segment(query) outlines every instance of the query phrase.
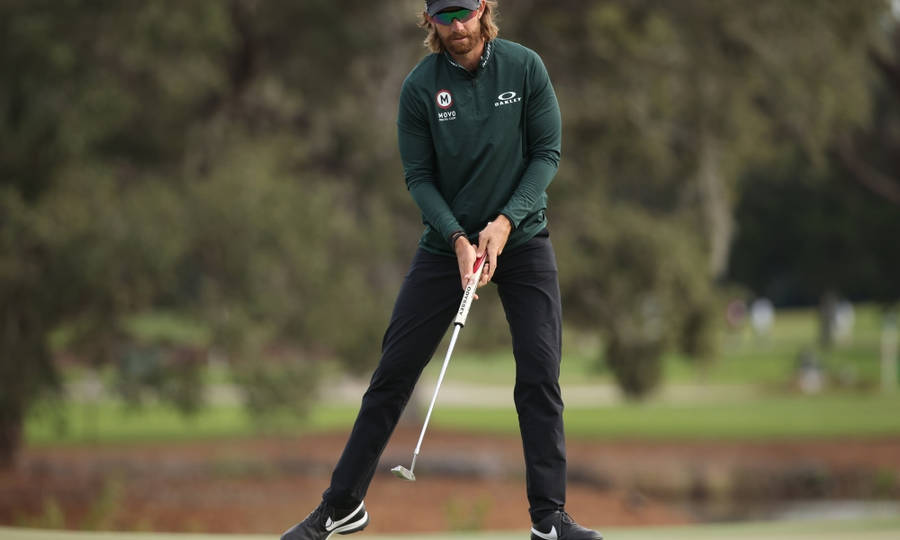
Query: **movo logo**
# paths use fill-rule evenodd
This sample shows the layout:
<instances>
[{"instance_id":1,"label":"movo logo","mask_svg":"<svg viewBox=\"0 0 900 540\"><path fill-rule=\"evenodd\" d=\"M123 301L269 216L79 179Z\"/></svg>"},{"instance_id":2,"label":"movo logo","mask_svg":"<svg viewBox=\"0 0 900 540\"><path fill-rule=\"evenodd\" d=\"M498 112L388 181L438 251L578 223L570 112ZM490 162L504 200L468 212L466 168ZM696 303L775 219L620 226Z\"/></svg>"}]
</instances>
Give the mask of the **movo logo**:
<instances>
[{"instance_id":1,"label":"movo logo","mask_svg":"<svg viewBox=\"0 0 900 540\"><path fill-rule=\"evenodd\" d=\"M438 111L437 117L440 122L455 120L457 115L456 110L448 110L453 104L453 98L449 91L445 90L440 90L435 96L436 105L442 110Z\"/></svg>"},{"instance_id":2,"label":"movo logo","mask_svg":"<svg viewBox=\"0 0 900 540\"><path fill-rule=\"evenodd\" d=\"M494 105L495 107L499 107L516 103L521 102L522 98L518 96L516 92L512 91L508 91L499 95Z\"/></svg>"},{"instance_id":3,"label":"movo logo","mask_svg":"<svg viewBox=\"0 0 900 540\"><path fill-rule=\"evenodd\" d=\"M452 106L453 102L452 96L449 91L445 90L440 90L436 95L436 102L439 108L446 110Z\"/></svg>"}]
</instances>

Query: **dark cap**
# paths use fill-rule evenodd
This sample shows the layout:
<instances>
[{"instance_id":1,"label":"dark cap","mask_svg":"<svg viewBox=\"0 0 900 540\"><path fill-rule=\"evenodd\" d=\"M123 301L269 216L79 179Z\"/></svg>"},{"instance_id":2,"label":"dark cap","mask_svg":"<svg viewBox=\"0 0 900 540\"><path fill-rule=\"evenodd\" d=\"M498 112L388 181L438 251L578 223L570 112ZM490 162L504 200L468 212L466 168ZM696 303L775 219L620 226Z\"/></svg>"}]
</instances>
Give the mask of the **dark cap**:
<instances>
[{"instance_id":1,"label":"dark cap","mask_svg":"<svg viewBox=\"0 0 900 540\"><path fill-rule=\"evenodd\" d=\"M426 0L426 10L429 16L433 16L437 13L446 9L455 7L474 10L478 9L480 5L480 0Z\"/></svg>"}]
</instances>

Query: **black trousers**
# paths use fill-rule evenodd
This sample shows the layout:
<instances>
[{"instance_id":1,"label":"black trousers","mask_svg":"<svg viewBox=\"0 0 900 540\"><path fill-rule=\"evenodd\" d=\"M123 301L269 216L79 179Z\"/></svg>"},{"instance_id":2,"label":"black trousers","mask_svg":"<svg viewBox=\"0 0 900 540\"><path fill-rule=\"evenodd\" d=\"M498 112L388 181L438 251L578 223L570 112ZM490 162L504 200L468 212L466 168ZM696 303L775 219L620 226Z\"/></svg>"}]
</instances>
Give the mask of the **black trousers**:
<instances>
[{"instance_id":1,"label":"black trousers","mask_svg":"<svg viewBox=\"0 0 900 540\"><path fill-rule=\"evenodd\" d=\"M505 251L498 259L497 270L492 280L496 284L510 328L516 365L515 401L523 445L526 468L526 489L533 522L564 507L566 486L566 458L563 422L563 404L558 382L561 353L561 306L555 255L547 232L543 231L523 245ZM415 255L396 302L391 319L383 340L381 360L372 377L352 432L323 497L327 503L340 507L356 506L364 498L381 455L424 368L434 354L457 311L462 294L456 258L432 254L419 249Z\"/></svg>"}]
</instances>

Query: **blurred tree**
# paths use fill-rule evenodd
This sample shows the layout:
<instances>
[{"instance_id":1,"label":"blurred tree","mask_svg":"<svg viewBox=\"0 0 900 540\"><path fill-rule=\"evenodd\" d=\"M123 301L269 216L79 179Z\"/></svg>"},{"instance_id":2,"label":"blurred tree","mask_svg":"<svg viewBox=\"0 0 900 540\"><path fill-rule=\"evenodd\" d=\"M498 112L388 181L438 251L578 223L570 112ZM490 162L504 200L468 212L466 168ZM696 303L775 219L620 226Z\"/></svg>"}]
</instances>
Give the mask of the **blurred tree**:
<instances>
[{"instance_id":1,"label":"blurred tree","mask_svg":"<svg viewBox=\"0 0 900 540\"><path fill-rule=\"evenodd\" d=\"M742 181L746 193L738 208L739 221L743 224L737 238L730 276L783 304L812 304L820 301L820 311L832 316L836 297L892 303L900 298L896 276L900 268L896 250L888 249L886 242L900 234L897 206L900 202L900 181L894 172L898 170L900 109L900 31L895 18L887 16L883 20L891 39L885 43L869 45L869 58L878 76L869 87L873 109L870 122L856 129L838 133L830 143L829 159L824 164L811 162L806 155L789 146L779 156L748 171ZM820 335L824 346L831 344L831 316L823 316Z\"/></svg>"},{"instance_id":2,"label":"blurred tree","mask_svg":"<svg viewBox=\"0 0 900 540\"><path fill-rule=\"evenodd\" d=\"M697 261L702 259L702 249L684 231L684 225L668 220L655 218L641 210L623 206L606 208L602 203L585 201L570 221L581 225L575 231L556 240L559 257L567 263L560 271L563 300L568 318L580 327L600 331L604 344L604 358L627 397L642 398L657 387L661 377L661 354L667 350L678 349L697 359L708 359L715 350L713 340L715 326L716 300L712 285L704 272L697 272ZM605 215L606 226L599 228L591 225L598 215Z\"/></svg>"},{"instance_id":3,"label":"blurred tree","mask_svg":"<svg viewBox=\"0 0 900 540\"><path fill-rule=\"evenodd\" d=\"M819 168L805 159L798 150L768 164L749 171L742 180L744 195L738 207L737 217L741 224L732 257L730 278L751 287L757 294L767 296L780 305L808 305L817 303L827 294L836 294L852 300L872 300L890 303L900 298L900 284L896 277L900 271L900 252L888 247L900 234L900 224L896 206L856 183L847 180L839 167Z\"/></svg>"},{"instance_id":4,"label":"blurred tree","mask_svg":"<svg viewBox=\"0 0 900 540\"><path fill-rule=\"evenodd\" d=\"M658 378L660 354L665 342L629 328L644 328L644 298L658 296L662 285L654 273L641 271L641 260L650 265L670 260L659 250L684 249L695 257L676 256L684 280L692 273L719 279L725 277L735 230L735 206L741 198L741 174L748 166L779 154L787 144L801 148L811 161L821 164L836 135L868 121L868 81L867 50L880 38L880 25L890 6L881 0L837 4L813 0L800 2L692 0L677 2L642 0L588 2L531 0L505 12L505 29L528 37L527 43L542 53L559 95L564 117L564 159L552 193L551 221L558 232L583 251L582 261L598 261L620 251L610 235L620 235L624 248L643 249L645 257L624 257L628 264L606 266L595 262L590 270L576 271L565 292L584 315L615 311L623 320L597 315L595 322L606 337L607 353L622 354L612 364L632 362L643 376L620 376L620 382L635 393L646 392ZM699 294L696 301L671 305L682 313L666 312L669 327L708 328L716 319L716 303ZM591 276L599 296L589 303L581 293L584 276ZM684 344L709 354L710 340L685 337ZM643 220L623 218L620 204L637 214L647 212ZM666 243L636 239L633 235L665 235ZM586 220L585 200L603 201ZM695 244L690 237L702 238L702 255L683 246ZM615 221L624 219L638 230L624 230ZM573 262L569 251L560 269Z\"/></svg>"},{"instance_id":5,"label":"blurred tree","mask_svg":"<svg viewBox=\"0 0 900 540\"><path fill-rule=\"evenodd\" d=\"M879 24L889 7L884 0L838 3L813 0L799 2L695 0L672 2L654 0L604 1L566 1L534 0L507 18L545 58L564 107L566 163L565 191L557 190L553 196L585 197L602 190L614 200L632 201L663 212L678 213L694 221L695 233L703 237L710 276L724 276L734 229L733 208L739 198L736 181L744 164L778 151L784 139L795 140L817 160L825 151L835 132L865 122L868 110L866 50L880 32Z\"/></svg>"},{"instance_id":6,"label":"blurred tree","mask_svg":"<svg viewBox=\"0 0 900 540\"><path fill-rule=\"evenodd\" d=\"M4 185L0 189L0 311L0 386L0 468L9 465L21 441L24 416L31 401L45 390L60 387L45 337L50 328L58 320L53 313L53 295L45 284L46 274L44 270L48 255L43 247L39 234L30 223L33 218L20 194Z\"/></svg>"},{"instance_id":7,"label":"blurred tree","mask_svg":"<svg viewBox=\"0 0 900 540\"><path fill-rule=\"evenodd\" d=\"M897 173L900 169L900 25L895 18L888 20L890 38L887 44L881 47L873 45L869 49L869 56L880 78L873 86L874 106L872 122L853 133L848 132L839 137L833 146L833 152L852 178L875 194L896 205L900 205L900 178Z\"/></svg>"},{"instance_id":8,"label":"blurred tree","mask_svg":"<svg viewBox=\"0 0 900 540\"><path fill-rule=\"evenodd\" d=\"M248 407L261 414L281 406L300 412L313 394L317 358L335 357L357 370L372 363L377 344L374 313L387 311L383 281L399 270L390 254L395 248L384 201L366 197L359 184L402 186L394 153L385 150L393 122L384 120L378 93L399 85L402 74L369 65L394 53L390 24L374 34L361 34L347 14L371 11L364 3L307 2L278 7L255 1L192 4L163 0L134 4L76 1L57 4L12 1L0 4L0 67L5 83L0 90L0 241L0 291L4 320L0 354L0 406L0 456L8 463L19 443L23 416L42 389L59 388L48 342L50 332L63 327L67 348L93 365L112 364L123 370L121 391L134 397L148 387L188 409L196 407L196 357L162 340L136 346L125 321L133 314L159 309L209 320L213 327L209 347L227 352L246 391ZM281 366L282 376L273 377L268 360ZM353 309L337 298L355 298Z\"/></svg>"}]
</instances>

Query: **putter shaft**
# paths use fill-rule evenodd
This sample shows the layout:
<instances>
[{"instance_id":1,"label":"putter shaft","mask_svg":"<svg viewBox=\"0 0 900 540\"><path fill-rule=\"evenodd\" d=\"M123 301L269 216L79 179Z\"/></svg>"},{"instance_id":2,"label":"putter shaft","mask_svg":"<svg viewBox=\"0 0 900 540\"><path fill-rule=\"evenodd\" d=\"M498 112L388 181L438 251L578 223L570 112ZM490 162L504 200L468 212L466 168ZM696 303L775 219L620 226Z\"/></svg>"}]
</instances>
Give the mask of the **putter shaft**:
<instances>
[{"instance_id":1,"label":"putter shaft","mask_svg":"<svg viewBox=\"0 0 900 540\"><path fill-rule=\"evenodd\" d=\"M474 298L476 289L484 267L486 254L476 261L473 275L466 286L460 306L454 321L454 329L449 346L438 377L434 393L427 412L413 456L410 468L406 469L400 466L395 467L391 470L396 476L415 482L414 469L434 406L454 348L460 331L465 324L469 309Z\"/></svg>"},{"instance_id":2,"label":"putter shaft","mask_svg":"<svg viewBox=\"0 0 900 540\"><path fill-rule=\"evenodd\" d=\"M419 454L424 437L439 391L441 385L447 369L451 355L453 350L460 330L462 326L457 324L454 329L448 349L438 378L433 396L425 418L418 442L414 454L413 467L416 458Z\"/></svg>"}]
</instances>

